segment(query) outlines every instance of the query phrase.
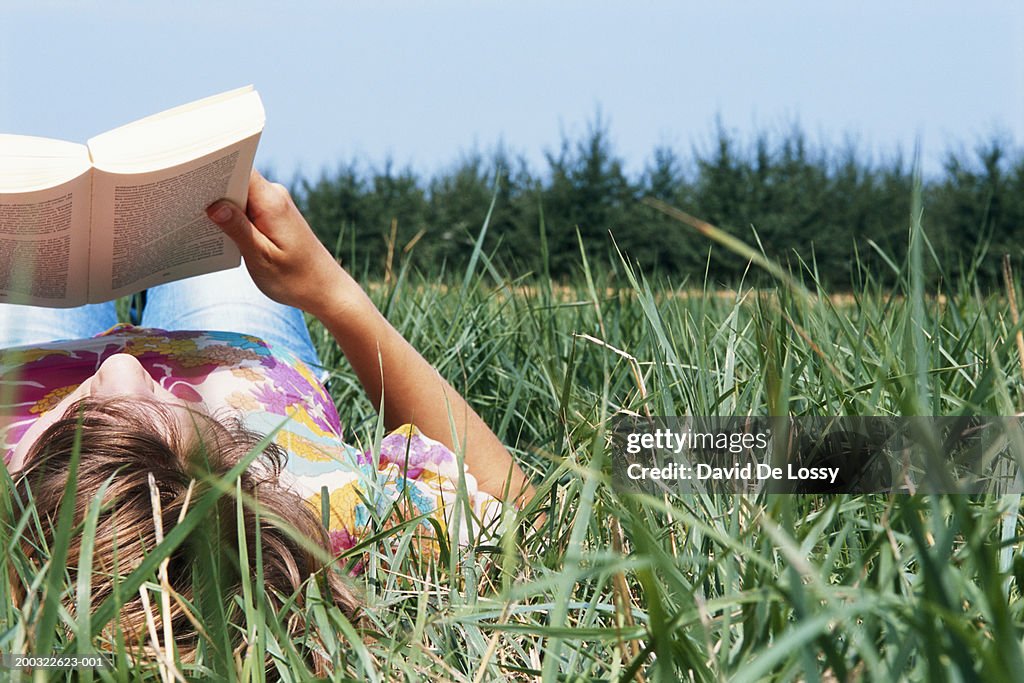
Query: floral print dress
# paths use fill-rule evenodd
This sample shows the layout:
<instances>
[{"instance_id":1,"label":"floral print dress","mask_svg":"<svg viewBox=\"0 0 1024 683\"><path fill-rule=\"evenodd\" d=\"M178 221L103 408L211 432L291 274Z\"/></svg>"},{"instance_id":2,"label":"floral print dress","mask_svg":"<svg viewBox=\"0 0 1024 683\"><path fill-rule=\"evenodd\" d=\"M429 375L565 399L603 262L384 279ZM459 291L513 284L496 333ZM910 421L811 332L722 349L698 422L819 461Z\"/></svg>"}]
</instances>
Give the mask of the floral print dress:
<instances>
[{"instance_id":1,"label":"floral print dress","mask_svg":"<svg viewBox=\"0 0 1024 683\"><path fill-rule=\"evenodd\" d=\"M183 401L197 404L214 416L240 415L248 428L262 434L274 433L273 440L289 454L283 484L298 492L327 523L334 552L351 549L386 516L393 522L396 505L403 519L424 514L424 529L436 528L425 519L431 516L453 543L471 543L496 525L502 507L496 499L477 489L476 482L450 450L407 424L382 438L378 447L359 450L345 443L334 403L311 369L286 350L271 347L259 338L231 332L201 331L168 331L119 325L95 338L0 350L0 446L7 464L17 443L30 425L97 370L106 357L118 353L133 354L161 386Z\"/></svg>"}]
</instances>

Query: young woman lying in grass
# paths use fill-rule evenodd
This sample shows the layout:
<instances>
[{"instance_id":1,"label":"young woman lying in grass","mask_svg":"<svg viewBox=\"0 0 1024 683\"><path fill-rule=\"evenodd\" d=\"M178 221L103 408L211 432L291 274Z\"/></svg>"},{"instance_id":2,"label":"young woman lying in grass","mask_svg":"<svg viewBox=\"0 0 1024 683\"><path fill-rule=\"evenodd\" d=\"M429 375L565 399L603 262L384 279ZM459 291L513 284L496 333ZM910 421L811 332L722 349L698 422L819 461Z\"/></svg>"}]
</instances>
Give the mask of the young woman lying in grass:
<instances>
[{"instance_id":1,"label":"young woman lying in grass","mask_svg":"<svg viewBox=\"0 0 1024 683\"><path fill-rule=\"evenodd\" d=\"M277 605L294 594L308 577L324 569L323 558L354 546L370 520L369 499L382 508L396 502L408 515L430 514L454 540L470 541L469 534L494 522L503 501L521 504L533 494L530 485L499 440L459 394L388 323L357 284L318 241L284 189L253 172L246 210L222 200L209 208L208 215L240 247L246 267L159 286L148 291L139 326L117 325L113 303L63 310L0 304L0 412L5 462L15 484L14 526L32 505L40 522L25 524L22 545L31 561L35 548L50 547L74 452L79 454L75 491L75 522L82 522L95 496L102 502L93 543L91 594L94 605L112 594L116 578L130 574L157 545L156 494L163 536L169 534L198 492L261 448L263 452L239 478L244 505L247 550L254 552L258 525L267 599ZM322 384L328 375L317 359L301 310L316 316L336 340L389 430L378 455L358 452L343 442L337 411ZM224 495L202 530L213 542L181 544L169 558L170 587L189 603L197 577L211 562L196 554L213 553L223 567L236 567L227 589L238 591L239 544L234 496ZM142 596L126 597L118 620L130 644L146 644L146 614ZM182 661L189 661L197 642L197 630L181 606L173 603L174 636ZM335 601L352 612L358 604L335 568L323 571ZM78 566L84 539L75 534L68 553L68 569ZM457 491L464 487L470 507L455 513ZM464 453L466 476L462 478L454 452Z\"/></svg>"}]
</instances>

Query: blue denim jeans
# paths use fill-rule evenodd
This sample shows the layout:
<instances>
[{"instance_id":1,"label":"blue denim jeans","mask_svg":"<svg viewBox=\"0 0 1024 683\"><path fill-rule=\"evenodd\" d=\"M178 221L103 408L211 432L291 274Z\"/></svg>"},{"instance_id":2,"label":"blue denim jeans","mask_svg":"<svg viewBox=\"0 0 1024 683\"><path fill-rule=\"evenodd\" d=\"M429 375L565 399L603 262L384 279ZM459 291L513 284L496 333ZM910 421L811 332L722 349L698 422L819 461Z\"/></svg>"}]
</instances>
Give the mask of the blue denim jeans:
<instances>
[{"instance_id":1,"label":"blue denim jeans","mask_svg":"<svg viewBox=\"0 0 1024 683\"><path fill-rule=\"evenodd\" d=\"M239 268L203 275L158 286L148 290L140 322L142 326L169 330L227 331L252 335L261 338L272 346L290 351L324 379L326 375L313 345L301 310L273 302L259 291L243 265ZM47 343L59 340L91 338L118 323L114 301L66 309L58 309L0 303L0 348Z\"/></svg>"}]
</instances>

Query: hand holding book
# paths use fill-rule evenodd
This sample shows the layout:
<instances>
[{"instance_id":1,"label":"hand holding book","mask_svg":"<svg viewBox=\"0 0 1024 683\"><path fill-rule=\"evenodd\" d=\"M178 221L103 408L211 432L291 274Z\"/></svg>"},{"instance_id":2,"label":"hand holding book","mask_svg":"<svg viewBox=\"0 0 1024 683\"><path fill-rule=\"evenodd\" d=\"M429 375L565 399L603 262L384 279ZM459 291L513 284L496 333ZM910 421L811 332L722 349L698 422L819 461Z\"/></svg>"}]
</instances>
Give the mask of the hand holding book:
<instances>
[{"instance_id":1,"label":"hand holding book","mask_svg":"<svg viewBox=\"0 0 1024 683\"><path fill-rule=\"evenodd\" d=\"M328 308L344 302L346 292L362 291L319 240L297 208L286 188L278 184L269 182L253 169L250 178L246 210L229 200L218 201L207 209L208 215L238 247L253 280L264 294L280 303L300 308L323 320Z\"/></svg>"}]
</instances>

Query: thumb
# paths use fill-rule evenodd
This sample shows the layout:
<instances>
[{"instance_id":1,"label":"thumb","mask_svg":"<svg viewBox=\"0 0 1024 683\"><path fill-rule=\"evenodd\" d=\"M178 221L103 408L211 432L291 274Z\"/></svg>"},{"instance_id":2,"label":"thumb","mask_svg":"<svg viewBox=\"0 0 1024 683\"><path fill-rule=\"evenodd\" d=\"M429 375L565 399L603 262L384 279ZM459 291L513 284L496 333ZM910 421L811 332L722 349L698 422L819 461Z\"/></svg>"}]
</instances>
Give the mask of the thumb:
<instances>
[{"instance_id":1,"label":"thumb","mask_svg":"<svg viewBox=\"0 0 1024 683\"><path fill-rule=\"evenodd\" d=\"M243 254L251 252L257 245L259 234L246 215L239 207L229 200L220 200L210 205L206 210L207 216L226 234L236 243Z\"/></svg>"}]
</instances>

